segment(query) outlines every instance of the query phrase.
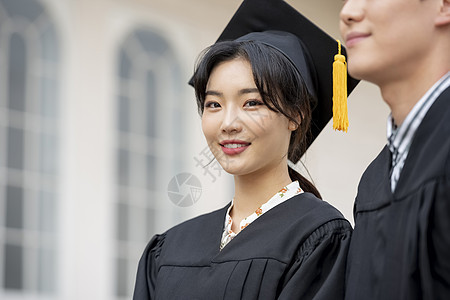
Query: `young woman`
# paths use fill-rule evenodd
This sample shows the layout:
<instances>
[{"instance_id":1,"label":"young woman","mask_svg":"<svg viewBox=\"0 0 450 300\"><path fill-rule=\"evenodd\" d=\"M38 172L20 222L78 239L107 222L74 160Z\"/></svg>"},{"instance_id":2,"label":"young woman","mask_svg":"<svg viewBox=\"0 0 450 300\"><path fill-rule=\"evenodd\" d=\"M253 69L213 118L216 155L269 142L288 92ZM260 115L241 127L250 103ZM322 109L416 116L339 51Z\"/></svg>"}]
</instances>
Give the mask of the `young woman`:
<instances>
[{"instance_id":1,"label":"young woman","mask_svg":"<svg viewBox=\"0 0 450 300\"><path fill-rule=\"evenodd\" d=\"M311 88L311 75L305 62L308 57L296 35L283 31L252 32L233 41L219 41L205 52L199 61L192 81L195 89L204 135L212 152L225 171L235 176L235 194L230 204L221 209L185 222L151 239L139 264L134 299L343 299L346 257L352 227L335 208L320 199L320 195L314 185L288 166L288 159L296 163L307 148L311 119L311 102L315 93ZM245 11L253 11L253 7L276 2L277 8L268 7L265 16L272 16L281 4L283 13L287 6L283 1L244 1ZM240 8L234 19L248 19Z\"/></svg>"}]
</instances>

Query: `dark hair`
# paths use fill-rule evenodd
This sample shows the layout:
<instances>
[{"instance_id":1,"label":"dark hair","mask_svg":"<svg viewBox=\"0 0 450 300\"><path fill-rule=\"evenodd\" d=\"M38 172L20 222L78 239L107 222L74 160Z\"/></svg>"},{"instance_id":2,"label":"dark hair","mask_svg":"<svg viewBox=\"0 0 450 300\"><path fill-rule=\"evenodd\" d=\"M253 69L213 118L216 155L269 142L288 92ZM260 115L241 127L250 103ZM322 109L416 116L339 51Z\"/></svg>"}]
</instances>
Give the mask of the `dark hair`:
<instances>
[{"instance_id":1,"label":"dark hair","mask_svg":"<svg viewBox=\"0 0 450 300\"><path fill-rule=\"evenodd\" d=\"M222 62L238 58L242 58L250 62L255 83L264 103L271 110L282 114L297 124L298 128L292 132L288 152L288 159L297 164L306 149L310 138L311 106L312 98L307 89L302 77L292 63L282 54L274 48L257 41L226 41L214 44L203 52L196 66L192 81L194 87L199 113L203 114L206 89L210 74L215 66ZM313 184L289 166L289 175L292 180L298 180L301 187L304 191L312 193L321 199L320 194Z\"/></svg>"}]
</instances>

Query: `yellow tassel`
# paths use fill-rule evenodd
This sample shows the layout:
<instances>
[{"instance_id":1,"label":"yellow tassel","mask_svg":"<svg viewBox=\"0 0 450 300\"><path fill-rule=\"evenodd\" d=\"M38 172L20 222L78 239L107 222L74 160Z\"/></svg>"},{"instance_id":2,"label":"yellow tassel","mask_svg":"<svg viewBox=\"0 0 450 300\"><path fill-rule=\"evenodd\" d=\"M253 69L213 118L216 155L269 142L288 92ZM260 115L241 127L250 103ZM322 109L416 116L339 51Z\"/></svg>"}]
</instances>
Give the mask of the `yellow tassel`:
<instances>
[{"instance_id":1,"label":"yellow tassel","mask_svg":"<svg viewBox=\"0 0 450 300\"><path fill-rule=\"evenodd\" d=\"M341 54L341 44L339 40L337 40L338 44L338 54L334 55L333 70L333 129L347 132L348 127L349 123L348 121L347 98L347 74L345 56Z\"/></svg>"}]
</instances>

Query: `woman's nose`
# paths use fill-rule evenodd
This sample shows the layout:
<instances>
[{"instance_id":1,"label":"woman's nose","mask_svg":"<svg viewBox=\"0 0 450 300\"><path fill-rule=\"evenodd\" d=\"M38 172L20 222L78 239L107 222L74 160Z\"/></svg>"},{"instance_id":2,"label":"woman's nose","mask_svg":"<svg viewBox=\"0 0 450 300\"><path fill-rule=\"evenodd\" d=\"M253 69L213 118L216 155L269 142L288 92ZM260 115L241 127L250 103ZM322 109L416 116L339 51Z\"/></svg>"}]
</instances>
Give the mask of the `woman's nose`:
<instances>
[{"instance_id":1,"label":"woman's nose","mask_svg":"<svg viewBox=\"0 0 450 300\"><path fill-rule=\"evenodd\" d=\"M230 109L228 109L224 114L224 115L222 122L221 129L224 133L231 134L241 132L244 125L243 123L243 119L241 115L243 113L238 110L234 108Z\"/></svg>"}]
</instances>

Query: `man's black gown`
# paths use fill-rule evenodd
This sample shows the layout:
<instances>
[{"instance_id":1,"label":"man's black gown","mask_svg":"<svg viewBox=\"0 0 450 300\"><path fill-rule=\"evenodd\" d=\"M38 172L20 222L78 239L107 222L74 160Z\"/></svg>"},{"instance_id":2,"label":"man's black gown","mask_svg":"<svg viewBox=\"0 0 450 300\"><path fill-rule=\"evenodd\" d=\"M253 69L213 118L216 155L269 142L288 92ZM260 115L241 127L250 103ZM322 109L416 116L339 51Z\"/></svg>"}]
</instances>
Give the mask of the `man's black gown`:
<instances>
[{"instance_id":1,"label":"man's black gown","mask_svg":"<svg viewBox=\"0 0 450 300\"><path fill-rule=\"evenodd\" d=\"M447 88L430 108L416 132L394 193L391 192L389 175L391 160L389 149L385 147L364 173L360 183L354 209L355 225L348 257L346 299L356 300L365 299L401 300L428 299L433 300L450 299L450 88Z\"/></svg>"},{"instance_id":2,"label":"man's black gown","mask_svg":"<svg viewBox=\"0 0 450 300\"><path fill-rule=\"evenodd\" d=\"M293 197L268 211L253 222L243 230L220 251L219 250L227 207L185 222L152 239L147 246L139 263L134 296L134 300L155 299L318 299L343 299L346 259L352 229L350 225L337 210L324 201L320 200L307 192Z\"/></svg>"}]
</instances>

